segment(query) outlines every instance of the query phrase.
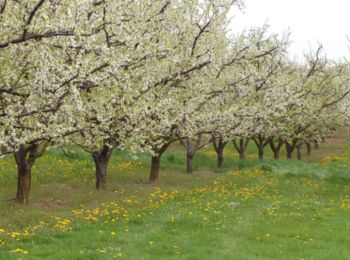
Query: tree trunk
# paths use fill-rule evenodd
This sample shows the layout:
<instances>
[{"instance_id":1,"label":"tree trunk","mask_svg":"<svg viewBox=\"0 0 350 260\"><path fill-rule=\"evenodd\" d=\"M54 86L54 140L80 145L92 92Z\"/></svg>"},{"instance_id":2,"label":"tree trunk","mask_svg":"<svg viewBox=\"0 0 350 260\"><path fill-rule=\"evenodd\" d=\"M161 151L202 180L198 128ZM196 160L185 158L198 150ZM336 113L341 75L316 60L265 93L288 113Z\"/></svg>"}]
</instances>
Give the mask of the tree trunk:
<instances>
[{"instance_id":1,"label":"tree trunk","mask_svg":"<svg viewBox=\"0 0 350 260\"><path fill-rule=\"evenodd\" d=\"M161 155L155 155L157 156L152 156L151 163L151 169L149 177L149 181L152 182L154 182L158 180L159 179L160 163L161 159Z\"/></svg>"},{"instance_id":2,"label":"tree trunk","mask_svg":"<svg viewBox=\"0 0 350 260\"><path fill-rule=\"evenodd\" d=\"M258 146L258 149L259 159L262 160L264 159L264 147Z\"/></svg>"},{"instance_id":3,"label":"tree trunk","mask_svg":"<svg viewBox=\"0 0 350 260\"><path fill-rule=\"evenodd\" d=\"M276 146L272 137L271 139L270 137L269 142L270 146L272 151L273 151L274 157L274 159L278 160L279 158L280 149L282 148L283 142L282 140L278 140L278 142Z\"/></svg>"},{"instance_id":4,"label":"tree trunk","mask_svg":"<svg viewBox=\"0 0 350 260\"><path fill-rule=\"evenodd\" d=\"M21 204L28 204L29 202L29 197L31 189L31 172L32 166L29 164L26 151L22 148L21 147L19 151L15 153L15 158L17 166L18 175L17 188L16 201Z\"/></svg>"},{"instance_id":5,"label":"tree trunk","mask_svg":"<svg viewBox=\"0 0 350 260\"><path fill-rule=\"evenodd\" d=\"M306 143L307 149L307 155L310 156L312 151L312 148L310 143Z\"/></svg>"},{"instance_id":6,"label":"tree trunk","mask_svg":"<svg viewBox=\"0 0 350 260\"><path fill-rule=\"evenodd\" d=\"M224 149L227 143L227 141L224 141L224 139L220 137L217 141L213 136L213 142L214 148L217 154L217 165L218 169L223 169L224 167Z\"/></svg>"},{"instance_id":7,"label":"tree trunk","mask_svg":"<svg viewBox=\"0 0 350 260\"><path fill-rule=\"evenodd\" d=\"M223 169L224 167L224 157L223 150L221 150L217 152L217 168L219 169Z\"/></svg>"},{"instance_id":8,"label":"tree trunk","mask_svg":"<svg viewBox=\"0 0 350 260\"><path fill-rule=\"evenodd\" d=\"M187 150L186 157L186 170L187 174L193 174L193 159L197 151L197 148L200 142L200 136L199 139L197 141L196 147L194 147L190 139L188 137L184 143L185 146Z\"/></svg>"},{"instance_id":9,"label":"tree trunk","mask_svg":"<svg viewBox=\"0 0 350 260\"><path fill-rule=\"evenodd\" d=\"M297 146L297 156L298 160L302 160L302 146L303 145L299 144Z\"/></svg>"},{"instance_id":10,"label":"tree trunk","mask_svg":"<svg viewBox=\"0 0 350 260\"><path fill-rule=\"evenodd\" d=\"M192 151L187 150L187 154L186 158L187 156L186 167L186 172L189 174L193 174L193 159L195 155L196 154Z\"/></svg>"},{"instance_id":11,"label":"tree trunk","mask_svg":"<svg viewBox=\"0 0 350 260\"><path fill-rule=\"evenodd\" d=\"M319 149L319 145L318 141L315 141L314 146L315 150L318 150Z\"/></svg>"},{"instance_id":12,"label":"tree trunk","mask_svg":"<svg viewBox=\"0 0 350 260\"><path fill-rule=\"evenodd\" d=\"M110 147L106 145L99 151L92 152L92 156L94 160L95 164L96 184L96 189L99 190L101 189L106 190L107 186L107 169L109 160L112 154L113 148Z\"/></svg>"},{"instance_id":13,"label":"tree trunk","mask_svg":"<svg viewBox=\"0 0 350 260\"><path fill-rule=\"evenodd\" d=\"M21 204L29 204L29 198L31 190L31 171L35 161L45 153L46 149L49 145L49 141L42 141L42 142L29 145L21 145L18 151L14 153L14 155L17 167L18 175L16 201Z\"/></svg>"},{"instance_id":14,"label":"tree trunk","mask_svg":"<svg viewBox=\"0 0 350 260\"><path fill-rule=\"evenodd\" d=\"M249 141L248 137L245 141L244 139L239 139L239 144L237 144L236 140L233 140L233 144L236 150L239 154L239 159L241 160L245 160L246 149L248 145Z\"/></svg>"},{"instance_id":15,"label":"tree trunk","mask_svg":"<svg viewBox=\"0 0 350 260\"><path fill-rule=\"evenodd\" d=\"M211 142L211 140L206 142L202 143L202 134L199 134L196 141L195 138L188 138L190 137L182 138L180 136L180 141L182 145L186 148L187 152L186 157L186 172L189 174L193 174L193 159L197 153L199 149L203 148L204 147Z\"/></svg>"},{"instance_id":16,"label":"tree trunk","mask_svg":"<svg viewBox=\"0 0 350 260\"><path fill-rule=\"evenodd\" d=\"M167 142L169 143L164 144L161 148L155 151L155 155L153 157L152 155L151 164L151 168L149 176L149 182L154 182L158 180L159 178L160 167L161 157L163 153L164 153L171 143L172 142Z\"/></svg>"},{"instance_id":17,"label":"tree trunk","mask_svg":"<svg viewBox=\"0 0 350 260\"><path fill-rule=\"evenodd\" d=\"M253 139L258 149L259 159L262 160L264 159L264 149L265 147L268 143L263 137L259 136L254 138Z\"/></svg>"},{"instance_id":18,"label":"tree trunk","mask_svg":"<svg viewBox=\"0 0 350 260\"><path fill-rule=\"evenodd\" d=\"M287 157L288 159L292 159L292 155L294 150L296 146L296 142L294 139L291 144L287 141L285 142L287 153Z\"/></svg>"},{"instance_id":19,"label":"tree trunk","mask_svg":"<svg viewBox=\"0 0 350 260\"><path fill-rule=\"evenodd\" d=\"M239 154L239 159L241 160L245 160L246 159L245 155L245 151L240 151Z\"/></svg>"}]
</instances>

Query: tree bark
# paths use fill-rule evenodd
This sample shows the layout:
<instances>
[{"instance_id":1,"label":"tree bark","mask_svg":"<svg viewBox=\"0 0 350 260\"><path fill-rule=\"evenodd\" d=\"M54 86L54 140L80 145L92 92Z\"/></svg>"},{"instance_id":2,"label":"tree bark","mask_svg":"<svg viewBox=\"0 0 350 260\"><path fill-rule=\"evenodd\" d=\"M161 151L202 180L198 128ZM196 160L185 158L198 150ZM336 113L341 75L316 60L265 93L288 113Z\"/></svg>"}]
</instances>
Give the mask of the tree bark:
<instances>
[{"instance_id":1,"label":"tree bark","mask_svg":"<svg viewBox=\"0 0 350 260\"><path fill-rule=\"evenodd\" d=\"M298 160L302 160L302 146L303 145L299 144L296 146L297 150L297 156Z\"/></svg>"},{"instance_id":2,"label":"tree bark","mask_svg":"<svg viewBox=\"0 0 350 260\"><path fill-rule=\"evenodd\" d=\"M50 143L46 141L29 145L21 145L18 151L15 152L14 155L17 167L18 174L17 187L16 197L16 201L21 204L29 204L29 198L31 190L31 182L32 168L36 160L44 154L49 144Z\"/></svg>"},{"instance_id":3,"label":"tree bark","mask_svg":"<svg viewBox=\"0 0 350 260\"><path fill-rule=\"evenodd\" d=\"M220 137L217 141L213 136L213 142L214 148L217 154L217 165L218 169L223 169L224 167L224 149L227 143L227 141L224 141L224 139Z\"/></svg>"},{"instance_id":4,"label":"tree bark","mask_svg":"<svg viewBox=\"0 0 350 260\"><path fill-rule=\"evenodd\" d=\"M286 148L287 152L287 157L288 159L292 159L292 155L294 150L296 146L296 141L294 140L293 139L292 143L290 143L287 141L285 141Z\"/></svg>"},{"instance_id":5,"label":"tree bark","mask_svg":"<svg viewBox=\"0 0 350 260\"><path fill-rule=\"evenodd\" d=\"M152 182L154 182L158 180L159 179L160 163L161 159L161 155L155 155L157 156L152 156L151 163L151 169L149 177L149 181Z\"/></svg>"},{"instance_id":6,"label":"tree bark","mask_svg":"<svg viewBox=\"0 0 350 260\"><path fill-rule=\"evenodd\" d=\"M274 155L274 159L278 160L279 158L280 149L281 149L283 145L283 142L280 138L278 141L277 146L274 142L273 138L271 138L270 137L269 142L271 149L272 150Z\"/></svg>"},{"instance_id":7,"label":"tree bark","mask_svg":"<svg viewBox=\"0 0 350 260\"><path fill-rule=\"evenodd\" d=\"M187 152L186 161L186 172L189 174L193 174L193 159L195 155L196 154L188 150Z\"/></svg>"},{"instance_id":8,"label":"tree bark","mask_svg":"<svg viewBox=\"0 0 350 260\"><path fill-rule=\"evenodd\" d=\"M259 159L262 160L264 159L264 148L260 146L258 148Z\"/></svg>"},{"instance_id":9,"label":"tree bark","mask_svg":"<svg viewBox=\"0 0 350 260\"><path fill-rule=\"evenodd\" d=\"M318 150L319 149L319 145L318 141L315 141L314 146L315 150Z\"/></svg>"},{"instance_id":10,"label":"tree bark","mask_svg":"<svg viewBox=\"0 0 350 260\"><path fill-rule=\"evenodd\" d=\"M235 141L237 140L233 140L233 144L236 150L239 154L239 159L241 160L245 160L246 156L245 157L246 153L246 149L249 143L249 139L248 137L245 141L242 137L240 140L239 138L239 144Z\"/></svg>"},{"instance_id":11,"label":"tree bark","mask_svg":"<svg viewBox=\"0 0 350 260\"><path fill-rule=\"evenodd\" d=\"M259 159L262 160L264 159L264 149L265 147L268 143L268 141L264 140L266 139L261 136L257 136L259 137L254 137L253 139L258 149Z\"/></svg>"},{"instance_id":12,"label":"tree bark","mask_svg":"<svg viewBox=\"0 0 350 260\"><path fill-rule=\"evenodd\" d=\"M106 190L107 186L107 169L109 160L112 154L113 148L110 147L106 145L104 145L102 149L100 151L96 151L92 152L92 156L95 164L96 184L96 189L99 190L101 189Z\"/></svg>"},{"instance_id":13,"label":"tree bark","mask_svg":"<svg viewBox=\"0 0 350 260\"><path fill-rule=\"evenodd\" d=\"M31 173L32 165L30 165L27 158L27 154L24 148L22 147L21 147L18 152L15 153L15 158L17 166L18 176L17 186L16 201L21 204L28 204L29 202L29 197L31 189Z\"/></svg>"},{"instance_id":14,"label":"tree bark","mask_svg":"<svg viewBox=\"0 0 350 260\"><path fill-rule=\"evenodd\" d=\"M187 151L186 156L186 172L189 174L193 174L193 160L199 149L203 148L204 147L211 142L211 140L206 142L202 143L202 134L200 134L197 136L197 140L194 139L196 138L188 138L190 137L182 138L180 136L180 141L182 145L186 148Z\"/></svg>"},{"instance_id":15,"label":"tree bark","mask_svg":"<svg viewBox=\"0 0 350 260\"><path fill-rule=\"evenodd\" d=\"M164 144L161 148L157 150L155 148L155 154L151 159L151 168L149 176L149 182L153 182L158 181L159 177L160 167L161 157L163 153L164 153L171 143L172 142L167 142L169 143Z\"/></svg>"},{"instance_id":16,"label":"tree bark","mask_svg":"<svg viewBox=\"0 0 350 260\"><path fill-rule=\"evenodd\" d=\"M223 169L224 167L224 157L223 150L221 150L217 152L218 157L217 158L217 168L219 169Z\"/></svg>"},{"instance_id":17,"label":"tree bark","mask_svg":"<svg viewBox=\"0 0 350 260\"><path fill-rule=\"evenodd\" d=\"M310 143L306 143L307 149L307 155L310 156L312 151L312 148Z\"/></svg>"},{"instance_id":18,"label":"tree bark","mask_svg":"<svg viewBox=\"0 0 350 260\"><path fill-rule=\"evenodd\" d=\"M197 139L197 143L196 147L193 147L191 140L189 138L185 138L187 139L183 141L183 145L185 146L187 150L186 157L186 170L187 174L193 174L193 159L195 155L197 152L197 148L198 144L200 141L200 136L198 140Z\"/></svg>"}]
</instances>

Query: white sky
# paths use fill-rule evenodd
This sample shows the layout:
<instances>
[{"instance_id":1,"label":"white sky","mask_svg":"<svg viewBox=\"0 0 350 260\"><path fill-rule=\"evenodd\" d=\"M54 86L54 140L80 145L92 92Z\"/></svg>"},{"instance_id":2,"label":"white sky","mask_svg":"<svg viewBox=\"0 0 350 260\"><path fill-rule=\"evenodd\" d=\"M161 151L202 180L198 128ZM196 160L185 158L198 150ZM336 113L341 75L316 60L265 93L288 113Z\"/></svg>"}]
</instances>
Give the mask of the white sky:
<instances>
[{"instance_id":1,"label":"white sky","mask_svg":"<svg viewBox=\"0 0 350 260\"><path fill-rule=\"evenodd\" d=\"M328 58L335 58L350 57L349 45L345 36L350 36L350 0L255 0L244 0L245 8L242 14L235 9L232 25L233 32L238 32L256 26L260 26L266 23L271 25L270 31L276 33L282 33L288 30L292 33L291 38L292 43L290 47L291 55L301 58L304 52L310 50L310 47L316 47L318 43L322 43Z\"/></svg>"}]
</instances>

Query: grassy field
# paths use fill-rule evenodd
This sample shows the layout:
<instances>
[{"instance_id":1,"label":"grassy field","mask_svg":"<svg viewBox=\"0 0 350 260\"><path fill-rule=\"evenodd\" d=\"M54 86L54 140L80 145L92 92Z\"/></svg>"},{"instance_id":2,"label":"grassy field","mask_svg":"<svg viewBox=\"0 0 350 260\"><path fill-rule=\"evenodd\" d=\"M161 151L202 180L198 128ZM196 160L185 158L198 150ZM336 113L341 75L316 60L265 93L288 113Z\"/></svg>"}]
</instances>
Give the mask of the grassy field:
<instances>
[{"instance_id":1,"label":"grassy field","mask_svg":"<svg viewBox=\"0 0 350 260\"><path fill-rule=\"evenodd\" d=\"M14 197L16 185L16 170L12 157L6 157L0 160L0 259L175 259L179 258L190 259L350 259L350 145L340 138L330 140L305 161L271 160L271 151L266 151L266 160L258 161L255 147L251 144L248 150L248 161L239 161L231 145L225 149L226 170L219 172L215 170L216 156L211 147L201 151L194 161L195 175L185 175L185 154L181 146L175 145L163 156L160 181L155 184L146 184L149 167L149 156L144 154L135 157L121 152L114 152L109 169L108 191L94 191L94 169L92 160L88 155L78 151L74 151L74 159L66 158L60 150L53 149L39 160L33 171L33 186L30 206L18 206L7 200Z\"/></svg>"}]
</instances>

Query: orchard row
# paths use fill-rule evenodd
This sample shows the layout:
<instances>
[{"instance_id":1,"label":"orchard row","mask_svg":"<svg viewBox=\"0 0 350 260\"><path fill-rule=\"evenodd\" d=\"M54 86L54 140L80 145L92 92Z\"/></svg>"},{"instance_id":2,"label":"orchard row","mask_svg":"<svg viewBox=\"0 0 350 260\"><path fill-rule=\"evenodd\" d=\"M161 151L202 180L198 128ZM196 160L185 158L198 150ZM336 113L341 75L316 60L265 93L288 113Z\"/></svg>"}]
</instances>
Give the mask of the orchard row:
<instances>
[{"instance_id":1,"label":"orchard row","mask_svg":"<svg viewBox=\"0 0 350 260\"><path fill-rule=\"evenodd\" d=\"M107 165L113 149L123 149L132 152L143 151L152 153L150 181L157 181L161 157L172 142L179 141L187 148L187 170L192 173L192 160L198 150L212 141L218 156L218 166L223 168L223 150L229 140L233 140L240 157L244 159L248 140L254 140L259 150L259 157L263 158L264 147L270 145L277 160L282 145L286 145L289 156L303 144L310 145L318 142L349 121L349 65L345 62L330 61L324 55L321 47L307 54L302 62L297 62L288 56L289 35L269 34L267 25L234 35L228 30L236 21L229 19L233 11L237 11L244 6L237 0L146 0L123 1L101 0L29 0L25 1L0 1L0 154L14 154L18 169L17 202L22 203L28 202L31 186L31 170L36 160L51 146L76 145L91 153L96 166L96 189L106 188Z\"/></svg>"}]
</instances>

